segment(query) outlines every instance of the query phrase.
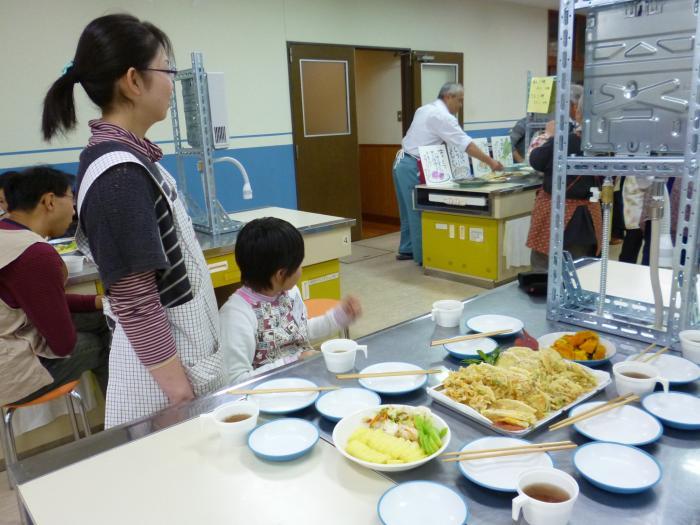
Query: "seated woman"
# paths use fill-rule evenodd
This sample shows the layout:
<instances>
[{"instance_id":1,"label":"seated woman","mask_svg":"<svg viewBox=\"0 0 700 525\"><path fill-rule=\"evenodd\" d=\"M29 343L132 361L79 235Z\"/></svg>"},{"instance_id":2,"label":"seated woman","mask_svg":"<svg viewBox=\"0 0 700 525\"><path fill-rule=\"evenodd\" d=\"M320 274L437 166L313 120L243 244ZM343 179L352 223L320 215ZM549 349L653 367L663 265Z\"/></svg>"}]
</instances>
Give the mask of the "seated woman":
<instances>
[{"instance_id":1,"label":"seated woman","mask_svg":"<svg viewBox=\"0 0 700 525\"><path fill-rule=\"evenodd\" d=\"M11 217L0 221L0 346L7 351L0 352L0 404L27 402L79 377L89 369L95 373L102 391L106 392L110 334L101 312L102 296L66 294L64 288L67 276L65 264L54 248L43 239L50 236L62 236L73 218L73 195L68 174L46 167L35 167L10 176L3 186Z\"/></svg>"},{"instance_id":2,"label":"seated woman","mask_svg":"<svg viewBox=\"0 0 700 525\"><path fill-rule=\"evenodd\" d=\"M586 256L595 256L600 252L602 232L602 220L600 203L589 201L591 189L599 185L596 177L578 176L567 178L565 214L564 250L569 251L574 259ZM530 164L534 169L543 173L544 177L542 189L538 190L532 214L530 229L526 245L531 249L531 266L534 271L547 271L549 261L550 221L551 217L554 144L554 121L550 121L545 129L546 141L540 146L530 152ZM570 133L568 141L568 155L581 155L581 142L580 129ZM576 120L580 123L582 119L583 97L580 97L576 113Z\"/></svg>"},{"instance_id":3,"label":"seated woman","mask_svg":"<svg viewBox=\"0 0 700 525\"><path fill-rule=\"evenodd\" d=\"M309 341L327 336L351 324L362 313L358 299L351 296L345 297L337 307L324 315L309 319L297 283L301 276L301 264L304 257L304 241L298 230L288 222L276 218L268 217L251 221L239 232L235 247L235 259L240 270L243 286L230 297L220 310L221 344L228 382L236 383L254 374L297 360L311 348Z\"/></svg>"}]
</instances>

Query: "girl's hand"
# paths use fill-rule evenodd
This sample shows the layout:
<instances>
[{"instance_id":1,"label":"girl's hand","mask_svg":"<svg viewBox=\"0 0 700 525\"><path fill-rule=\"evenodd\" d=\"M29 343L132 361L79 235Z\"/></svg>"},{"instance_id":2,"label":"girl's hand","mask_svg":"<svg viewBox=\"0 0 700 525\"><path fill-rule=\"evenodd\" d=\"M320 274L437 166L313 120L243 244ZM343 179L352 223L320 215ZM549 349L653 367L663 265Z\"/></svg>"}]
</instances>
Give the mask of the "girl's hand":
<instances>
[{"instance_id":1,"label":"girl's hand","mask_svg":"<svg viewBox=\"0 0 700 525\"><path fill-rule=\"evenodd\" d=\"M341 300L340 306L349 319L353 321L362 315L362 308L359 299L352 295L348 295Z\"/></svg>"}]
</instances>

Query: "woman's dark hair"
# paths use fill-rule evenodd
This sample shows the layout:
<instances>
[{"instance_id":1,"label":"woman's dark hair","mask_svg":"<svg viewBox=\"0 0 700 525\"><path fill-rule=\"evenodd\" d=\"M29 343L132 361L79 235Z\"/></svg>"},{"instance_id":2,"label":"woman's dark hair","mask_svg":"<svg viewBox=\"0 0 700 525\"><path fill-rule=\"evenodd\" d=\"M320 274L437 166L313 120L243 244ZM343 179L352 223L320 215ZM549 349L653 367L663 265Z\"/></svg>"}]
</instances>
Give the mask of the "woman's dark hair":
<instances>
[{"instance_id":1,"label":"woman's dark hair","mask_svg":"<svg viewBox=\"0 0 700 525\"><path fill-rule=\"evenodd\" d=\"M286 276L293 274L300 266L304 257L304 241L298 230L292 224L277 218L267 217L254 220L248 223L242 228L237 237L235 247L235 259L240 270L242 283L256 290L268 289L271 285L271 278L279 269L283 270Z\"/></svg>"},{"instance_id":2,"label":"woman's dark hair","mask_svg":"<svg viewBox=\"0 0 700 525\"><path fill-rule=\"evenodd\" d=\"M5 177L4 190L9 212L17 210L30 212L36 208L44 194L52 193L59 197L65 196L73 184L73 176L47 166L35 166L19 172L15 172Z\"/></svg>"},{"instance_id":3,"label":"woman's dark hair","mask_svg":"<svg viewBox=\"0 0 700 525\"><path fill-rule=\"evenodd\" d=\"M72 64L67 66L66 70L51 86L45 98L42 119L42 131L44 139L48 141L59 132L65 133L73 128L77 123L73 93L74 83L80 83L93 103L103 110L108 109L118 94L115 88L116 81L132 67L138 70L144 70L149 66L162 46L168 56L172 56L172 45L166 34L154 25L126 14L114 14L98 18L89 23L81 34Z\"/></svg>"}]
</instances>

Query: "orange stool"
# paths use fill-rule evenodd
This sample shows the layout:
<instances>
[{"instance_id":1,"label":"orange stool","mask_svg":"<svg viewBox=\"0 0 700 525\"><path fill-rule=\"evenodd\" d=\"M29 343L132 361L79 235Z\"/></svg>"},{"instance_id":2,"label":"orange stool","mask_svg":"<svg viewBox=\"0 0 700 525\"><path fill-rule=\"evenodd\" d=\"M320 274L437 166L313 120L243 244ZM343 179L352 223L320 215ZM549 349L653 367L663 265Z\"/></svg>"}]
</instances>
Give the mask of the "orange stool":
<instances>
[{"instance_id":1,"label":"orange stool","mask_svg":"<svg viewBox=\"0 0 700 525\"><path fill-rule=\"evenodd\" d=\"M326 313L340 304L340 301L335 299L326 299L321 298L317 299L308 299L304 301L307 311L308 317L310 318L324 315ZM350 337L348 326L342 329L342 334L344 338L349 339Z\"/></svg>"},{"instance_id":2,"label":"orange stool","mask_svg":"<svg viewBox=\"0 0 700 525\"><path fill-rule=\"evenodd\" d=\"M78 391L79 379L67 383L31 401L20 404L10 404L2 406L2 423L0 427L0 440L7 466L17 462L17 453L12 421L14 413L19 409L42 404L61 397L65 399L75 440L80 439L80 435L76 418L74 401L77 403L85 436L91 435L90 429L82 397ZM13 487L13 482L10 478L10 486Z\"/></svg>"}]
</instances>

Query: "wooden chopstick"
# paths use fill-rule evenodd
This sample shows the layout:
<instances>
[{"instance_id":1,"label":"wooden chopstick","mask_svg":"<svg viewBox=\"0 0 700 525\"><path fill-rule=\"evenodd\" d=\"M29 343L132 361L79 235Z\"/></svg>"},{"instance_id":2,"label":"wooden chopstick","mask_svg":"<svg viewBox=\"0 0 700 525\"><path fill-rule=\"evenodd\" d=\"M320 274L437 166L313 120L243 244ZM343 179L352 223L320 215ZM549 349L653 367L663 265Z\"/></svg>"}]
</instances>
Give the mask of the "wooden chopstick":
<instances>
[{"instance_id":1,"label":"wooden chopstick","mask_svg":"<svg viewBox=\"0 0 700 525\"><path fill-rule=\"evenodd\" d=\"M464 341L484 338L511 332L511 329L501 329L495 331L464 335L455 337L436 340L431 342L431 347L451 343Z\"/></svg>"},{"instance_id":2,"label":"wooden chopstick","mask_svg":"<svg viewBox=\"0 0 700 525\"><path fill-rule=\"evenodd\" d=\"M457 456L504 451L519 450L532 449L536 449L547 446L555 446L568 445L573 443L571 440L541 443L536 443L528 445L522 445L510 447L503 447L488 449L477 450L461 451L449 452L442 454L442 457Z\"/></svg>"},{"instance_id":3,"label":"wooden chopstick","mask_svg":"<svg viewBox=\"0 0 700 525\"><path fill-rule=\"evenodd\" d=\"M647 363L657 358L661 355L669 350L669 347L664 347L642 361L642 362Z\"/></svg>"},{"instance_id":4,"label":"wooden chopstick","mask_svg":"<svg viewBox=\"0 0 700 525\"><path fill-rule=\"evenodd\" d=\"M402 376L435 374L444 372L440 369L430 369L428 370L416 370L396 371L369 373L360 373L338 374L335 377L340 380L349 379L356 379L373 378Z\"/></svg>"},{"instance_id":5,"label":"wooden chopstick","mask_svg":"<svg viewBox=\"0 0 700 525\"><path fill-rule=\"evenodd\" d=\"M542 452L547 452L565 450L567 450L578 447L574 442L567 445L547 446L543 446L539 448L522 448L519 450L501 451L497 451L479 454L465 455L441 460L444 462L457 462L481 459L485 459L499 457L504 457L516 455L531 454Z\"/></svg>"},{"instance_id":6,"label":"wooden chopstick","mask_svg":"<svg viewBox=\"0 0 700 525\"><path fill-rule=\"evenodd\" d=\"M233 395L256 395L261 394L284 393L309 392L315 392L336 390L340 388L336 386L322 386L320 387L300 387L259 389L250 389L230 390L226 393Z\"/></svg>"},{"instance_id":7,"label":"wooden chopstick","mask_svg":"<svg viewBox=\"0 0 700 525\"><path fill-rule=\"evenodd\" d=\"M559 422L549 426L550 431L560 429L571 425L588 418L599 415L603 413L631 402L639 399L639 396L632 394L627 394L627 395L612 399L602 405L593 408L575 416L567 418Z\"/></svg>"},{"instance_id":8,"label":"wooden chopstick","mask_svg":"<svg viewBox=\"0 0 700 525\"><path fill-rule=\"evenodd\" d=\"M656 343L652 343L644 349L636 356L631 360L639 361L645 354L656 346Z\"/></svg>"}]
</instances>

